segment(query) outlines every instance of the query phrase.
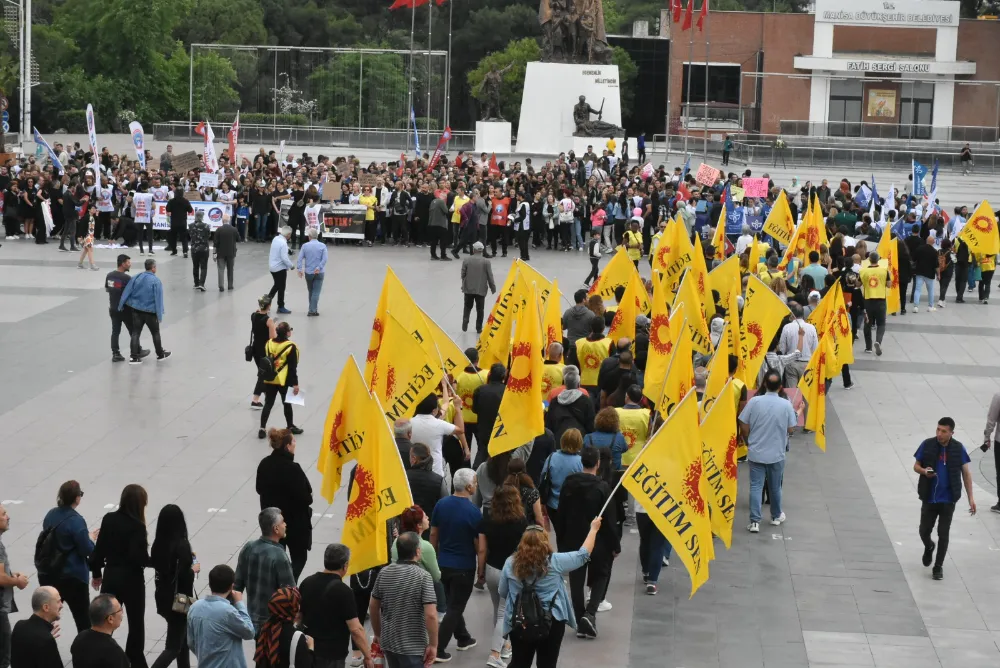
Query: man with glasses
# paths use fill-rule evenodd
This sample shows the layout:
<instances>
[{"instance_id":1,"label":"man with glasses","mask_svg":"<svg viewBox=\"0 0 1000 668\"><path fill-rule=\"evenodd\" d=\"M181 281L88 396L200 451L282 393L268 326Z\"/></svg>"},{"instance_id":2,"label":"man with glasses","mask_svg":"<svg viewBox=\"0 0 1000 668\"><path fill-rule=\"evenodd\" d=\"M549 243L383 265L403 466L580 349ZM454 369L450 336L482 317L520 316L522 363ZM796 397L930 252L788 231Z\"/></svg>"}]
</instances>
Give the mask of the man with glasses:
<instances>
[{"instance_id":1,"label":"man with glasses","mask_svg":"<svg viewBox=\"0 0 1000 668\"><path fill-rule=\"evenodd\" d=\"M121 604L112 594L101 594L91 601L89 609L91 628L83 631L75 638L71 646L71 657L74 668L95 668L116 667L127 668L131 665L124 651L112 637L113 633L121 626L123 619L123 609Z\"/></svg>"},{"instance_id":2,"label":"man with glasses","mask_svg":"<svg viewBox=\"0 0 1000 668\"><path fill-rule=\"evenodd\" d=\"M33 612L32 616L17 623L13 630L11 646L11 665L15 668L57 668L63 665L55 638L59 631L57 623L60 618L63 602L58 591L52 587L40 587L32 594L31 603Z\"/></svg>"}]
</instances>

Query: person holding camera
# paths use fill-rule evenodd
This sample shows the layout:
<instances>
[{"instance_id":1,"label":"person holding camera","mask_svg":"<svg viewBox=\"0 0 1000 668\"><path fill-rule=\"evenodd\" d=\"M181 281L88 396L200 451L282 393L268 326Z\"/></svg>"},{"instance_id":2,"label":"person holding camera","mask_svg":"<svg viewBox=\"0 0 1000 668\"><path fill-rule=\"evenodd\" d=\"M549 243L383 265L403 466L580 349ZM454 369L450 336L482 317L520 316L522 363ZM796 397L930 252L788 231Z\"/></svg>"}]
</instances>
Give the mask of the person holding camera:
<instances>
[{"instance_id":1,"label":"person holding camera","mask_svg":"<svg viewBox=\"0 0 1000 668\"><path fill-rule=\"evenodd\" d=\"M241 642L255 638L254 627L241 593L234 590L235 572L226 563L214 567L209 573L209 587L211 594L193 604L188 612L187 621L188 644L197 659L199 668L247 668Z\"/></svg>"}]
</instances>

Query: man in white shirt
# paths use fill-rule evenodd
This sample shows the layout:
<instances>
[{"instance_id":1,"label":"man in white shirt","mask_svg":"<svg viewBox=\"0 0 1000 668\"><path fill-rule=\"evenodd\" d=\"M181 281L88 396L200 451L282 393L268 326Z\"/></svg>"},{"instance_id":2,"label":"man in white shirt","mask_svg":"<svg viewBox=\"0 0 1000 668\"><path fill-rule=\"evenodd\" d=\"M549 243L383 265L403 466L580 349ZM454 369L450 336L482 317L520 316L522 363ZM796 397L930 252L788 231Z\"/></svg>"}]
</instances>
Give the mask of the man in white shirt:
<instances>
[{"instance_id":1,"label":"man in white shirt","mask_svg":"<svg viewBox=\"0 0 1000 668\"><path fill-rule=\"evenodd\" d=\"M415 409L415 415L410 419L412 433L411 438L411 443L421 443L427 446L430 450L433 462L433 472L446 478L450 478L451 472L446 472L443 451L443 436L452 435L459 439L464 432L464 424L461 400L456 396L451 396L445 383L444 396L446 401L450 400L455 406L454 424L440 419L436 416L440 411L436 394L432 393L422 399ZM468 447L463 445L465 460L469 457Z\"/></svg>"},{"instance_id":2,"label":"man in white shirt","mask_svg":"<svg viewBox=\"0 0 1000 668\"><path fill-rule=\"evenodd\" d=\"M294 270L295 264L290 260L287 242L291 235L291 227L285 226L280 229L280 233L272 241L269 254L269 270L273 279L273 285L269 293L270 297L278 296L278 314L288 314L292 312L285 308L284 297L288 270Z\"/></svg>"},{"instance_id":3,"label":"man in white shirt","mask_svg":"<svg viewBox=\"0 0 1000 668\"><path fill-rule=\"evenodd\" d=\"M746 249L750 247L753 241L752 228L747 224L743 224L741 230L742 234L738 239L736 244L735 251L737 256L741 255Z\"/></svg>"},{"instance_id":4,"label":"man in white shirt","mask_svg":"<svg viewBox=\"0 0 1000 668\"><path fill-rule=\"evenodd\" d=\"M796 387L804 372L810 358L818 346L818 337L815 327L803 319L803 309L798 303L792 302L789 306L795 320L783 326L778 347L778 353L784 355L799 350L798 359L785 364L784 387L789 388ZM799 343L799 330L804 330L804 336L800 347Z\"/></svg>"}]
</instances>

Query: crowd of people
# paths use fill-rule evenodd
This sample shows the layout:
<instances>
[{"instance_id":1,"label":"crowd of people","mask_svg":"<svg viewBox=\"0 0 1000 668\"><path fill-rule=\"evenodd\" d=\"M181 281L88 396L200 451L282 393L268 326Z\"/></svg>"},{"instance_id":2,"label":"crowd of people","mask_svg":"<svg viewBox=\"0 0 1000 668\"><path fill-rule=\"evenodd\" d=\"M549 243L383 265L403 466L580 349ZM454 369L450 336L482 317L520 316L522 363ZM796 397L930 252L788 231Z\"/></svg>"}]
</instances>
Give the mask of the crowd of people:
<instances>
[{"instance_id":1,"label":"crowd of people","mask_svg":"<svg viewBox=\"0 0 1000 668\"><path fill-rule=\"evenodd\" d=\"M25 590L30 578L12 568L0 541L0 667L62 666L54 638L64 604L70 608L78 635L71 646L74 666L145 666L145 568L155 570L155 609L168 625L164 648L152 667L187 666L192 652L201 666L244 666L244 643L253 642L257 668L370 666L380 656L393 668L444 662L479 645L465 621L466 606L476 590L490 593L492 633L482 654L489 668L555 667L567 629L585 641L599 637L598 615L614 607L610 579L629 526L636 526L644 592L656 596L662 568L669 566L671 545L618 481L658 426L658 415L644 394L651 323L644 314L636 318L634 338L608 338L616 306L580 288L562 317L564 338L544 351L545 432L530 443L494 457L487 453L509 372L503 362L481 369L476 348L464 351L470 363L417 403L414 415L393 425L415 505L389 522L389 563L355 574L349 550L339 543L325 546L322 571L301 579L312 543L312 487L295 457L298 434L287 392L298 394L298 355L290 323L271 317L274 297L283 316L287 272L296 270L308 280L309 316L316 316L329 251L319 229L307 223L306 209L324 200L367 206L364 244L429 246L432 259L460 258L463 252L464 331L474 304L480 332L486 290L497 291L488 260L515 244L525 261L533 250L587 252L591 271L583 285L598 279L601 257L622 247L634 264L652 260L670 220L701 241L709 269L730 251L738 255L743 288L754 274L789 306L790 315L771 341L758 378L739 380L737 356L726 358L750 477L748 532L759 533L765 501L774 526L787 521L781 491L789 440L807 407L794 402L794 391L821 336L807 318L834 285L842 287L855 339L862 326L866 352L881 356L888 297L895 290L914 313L926 287L929 309L943 306L953 277L958 304L978 282L979 302L987 303L996 257L973 254L959 236L970 214L964 205L951 217L906 189L862 206L857 193L870 184L769 184L767 197L722 202L749 174L721 174L713 184L699 184L686 169L630 165L607 148L544 162L491 163L486 155L361 166L356 159L260 154L235 166L223 151L220 188L198 188L197 173L174 173L169 148L155 172L104 151L96 179L90 154L56 146L62 170L29 161L3 173L8 237L60 238L60 249L75 251L102 239L153 249L150 225L135 220L135 194L153 193L169 201L169 251L192 254L194 289L203 290L210 243L230 291L236 244L251 241L271 244L267 262L274 288L257 302L245 355L259 369L250 408L262 410L258 435L272 447L257 469L260 537L240 549L235 570L223 564L210 569L206 595L196 600L194 577L201 569L180 507L171 503L161 508L152 545L148 539L145 489L131 484L94 532L77 510L84 493L75 480L64 483L42 525L35 556L39 586L31 597L32 615L10 628L14 589ZM946 417L914 457L921 484L924 561L940 580L950 523L968 461ZM125 360L117 343L123 323L131 334L129 362L138 365L149 352L140 346L142 329L149 327L159 361L169 357L158 336L165 305L154 258L144 259L145 271L130 277L131 258L123 252L108 279L113 361ZM734 208L739 216L766 216L782 195L795 219L813 201L821 207L830 243L805 257L786 260L779 244L747 223L717 251L715 230ZM233 216L213 231L199 215L188 229L189 195L233 203ZM882 262L874 246L886 227L900 237L898 277ZM716 296L706 315L716 349L727 318L740 318ZM694 388L701 398L711 355L694 355ZM1000 434L1000 394L991 405L984 449ZM286 428L267 430L270 411L281 396ZM125 614L129 630L124 649L112 637ZM0 507L0 538L10 524ZM853 387L848 366L843 367L844 388ZM938 522L937 553L929 535ZM973 512L971 483L964 482Z\"/></svg>"}]
</instances>

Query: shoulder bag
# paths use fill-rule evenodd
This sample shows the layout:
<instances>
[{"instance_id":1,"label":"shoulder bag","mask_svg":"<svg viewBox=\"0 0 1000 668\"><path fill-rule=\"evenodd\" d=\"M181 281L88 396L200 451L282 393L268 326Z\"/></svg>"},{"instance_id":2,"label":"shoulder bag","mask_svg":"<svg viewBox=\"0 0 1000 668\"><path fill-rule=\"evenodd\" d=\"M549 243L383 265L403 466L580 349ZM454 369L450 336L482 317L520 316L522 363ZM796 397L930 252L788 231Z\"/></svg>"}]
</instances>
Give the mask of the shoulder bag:
<instances>
[{"instance_id":1,"label":"shoulder bag","mask_svg":"<svg viewBox=\"0 0 1000 668\"><path fill-rule=\"evenodd\" d=\"M179 592L179 558L176 563L174 583L175 581L174 594L171 606L171 611L180 614L186 615L194 601L197 600L197 596L191 597L185 594Z\"/></svg>"}]
</instances>

